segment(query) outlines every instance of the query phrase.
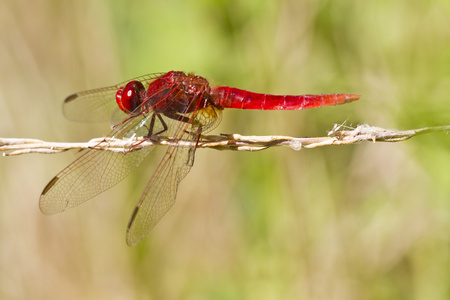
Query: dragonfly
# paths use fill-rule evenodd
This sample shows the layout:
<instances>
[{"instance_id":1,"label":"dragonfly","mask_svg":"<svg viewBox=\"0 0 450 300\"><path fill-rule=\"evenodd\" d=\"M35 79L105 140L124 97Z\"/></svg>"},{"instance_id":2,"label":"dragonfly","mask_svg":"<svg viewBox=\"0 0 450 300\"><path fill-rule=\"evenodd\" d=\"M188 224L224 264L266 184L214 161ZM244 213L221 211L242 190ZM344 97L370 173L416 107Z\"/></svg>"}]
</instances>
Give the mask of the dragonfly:
<instances>
[{"instance_id":1,"label":"dragonfly","mask_svg":"<svg viewBox=\"0 0 450 300\"><path fill-rule=\"evenodd\" d=\"M154 73L129 80L112 86L75 93L66 98L63 105L64 114L69 119L81 121L111 121L114 125L107 138L125 139L140 138L151 141L156 141L163 137L169 137L176 142L168 146L153 174L143 191L133 211L127 227L126 239L128 246L134 246L146 236L174 204L179 183L188 173L193 166L195 153L201 135L213 129L220 122L222 110L226 108L268 110L296 110L342 104L358 100L361 95L353 94L288 95L276 95L256 93L228 86L211 86L207 80L200 76L179 71L171 71L166 73ZM85 152L53 178L44 188L39 201L40 210L45 214L59 213L82 203L112 187L129 175L156 146L141 147L139 141L120 152L103 151L93 148Z\"/></svg>"}]
</instances>

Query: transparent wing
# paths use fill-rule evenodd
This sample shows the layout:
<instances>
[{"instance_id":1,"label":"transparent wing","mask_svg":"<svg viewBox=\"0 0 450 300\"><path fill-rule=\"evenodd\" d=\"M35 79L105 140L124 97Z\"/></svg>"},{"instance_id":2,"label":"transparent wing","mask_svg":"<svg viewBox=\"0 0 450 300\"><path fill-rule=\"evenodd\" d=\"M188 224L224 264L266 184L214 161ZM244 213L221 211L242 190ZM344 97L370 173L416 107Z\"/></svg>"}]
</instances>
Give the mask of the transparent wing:
<instances>
[{"instance_id":1,"label":"transparent wing","mask_svg":"<svg viewBox=\"0 0 450 300\"><path fill-rule=\"evenodd\" d=\"M172 146L168 148L164 156L154 174L145 189L140 200L134 210L127 229L127 245L133 246L143 239L172 206L175 202L178 184L187 174L191 169L194 159L195 148L185 148Z\"/></svg>"},{"instance_id":2,"label":"transparent wing","mask_svg":"<svg viewBox=\"0 0 450 300\"><path fill-rule=\"evenodd\" d=\"M81 156L52 179L42 192L40 199L40 209L45 214L52 214L60 212L80 204L115 185L133 171L154 147L146 147L138 150L129 148L120 153L91 149ZM122 124L117 126L111 133L109 137L121 138L134 136L146 136L148 129L148 125L151 115L130 119Z\"/></svg>"},{"instance_id":3,"label":"transparent wing","mask_svg":"<svg viewBox=\"0 0 450 300\"><path fill-rule=\"evenodd\" d=\"M64 114L67 118L72 120L89 122L92 121L110 121L111 117L118 106L116 105L115 96L120 87L124 87L129 82L135 80L141 81L145 88L147 89L150 83L165 73L153 73L128 80L113 86L80 92L71 95L64 100L63 109ZM124 118L125 114L121 112Z\"/></svg>"},{"instance_id":4,"label":"transparent wing","mask_svg":"<svg viewBox=\"0 0 450 300\"><path fill-rule=\"evenodd\" d=\"M167 150L141 196L134 210L129 223L127 231L127 243L130 247L135 245L144 238L172 206L175 202L178 186L181 180L187 175L194 163L195 147L170 146ZM179 122L174 134L180 141L196 142L202 132L203 128L211 127L220 120L220 110L213 107L208 107L198 111L192 116L189 124Z\"/></svg>"}]
</instances>

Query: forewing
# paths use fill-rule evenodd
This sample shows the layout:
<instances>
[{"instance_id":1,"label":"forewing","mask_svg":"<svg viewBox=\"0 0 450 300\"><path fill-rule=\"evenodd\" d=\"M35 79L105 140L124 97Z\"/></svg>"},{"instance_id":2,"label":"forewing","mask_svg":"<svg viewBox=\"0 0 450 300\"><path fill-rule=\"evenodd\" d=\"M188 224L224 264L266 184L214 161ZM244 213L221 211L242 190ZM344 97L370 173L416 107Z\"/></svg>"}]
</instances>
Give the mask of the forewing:
<instances>
[{"instance_id":1,"label":"forewing","mask_svg":"<svg viewBox=\"0 0 450 300\"><path fill-rule=\"evenodd\" d=\"M40 208L43 213L48 214L52 214L60 212L80 204L115 185L133 171L154 147L147 147L139 149L137 146L132 149L124 149L123 153L91 149L81 156L57 175L50 182L44 189L40 198ZM120 138L145 135L148 129L146 127L149 122L150 117L138 117L131 119L116 127L108 137Z\"/></svg>"},{"instance_id":2,"label":"forewing","mask_svg":"<svg viewBox=\"0 0 450 300\"><path fill-rule=\"evenodd\" d=\"M153 73L128 80L113 86L80 92L71 95L65 99L63 106L64 115L69 119L79 121L84 121L88 122L93 121L110 121L113 114L118 107L115 98L116 93L120 88L125 86L128 82L135 80L142 82L142 83L147 90L150 83L165 73ZM121 112L124 118L126 117L125 113Z\"/></svg>"}]
</instances>

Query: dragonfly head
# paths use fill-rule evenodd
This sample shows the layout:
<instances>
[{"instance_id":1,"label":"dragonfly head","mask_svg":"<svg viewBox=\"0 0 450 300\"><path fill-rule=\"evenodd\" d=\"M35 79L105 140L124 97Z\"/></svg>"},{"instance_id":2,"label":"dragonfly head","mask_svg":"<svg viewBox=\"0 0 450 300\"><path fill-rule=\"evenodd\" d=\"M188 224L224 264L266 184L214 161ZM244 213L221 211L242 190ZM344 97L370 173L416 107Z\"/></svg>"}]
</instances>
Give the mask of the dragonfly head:
<instances>
[{"instance_id":1,"label":"dragonfly head","mask_svg":"<svg viewBox=\"0 0 450 300\"><path fill-rule=\"evenodd\" d=\"M142 97L145 91L145 88L141 82L137 81L132 81L127 83L125 87L118 90L116 94L116 101L118 105L121 110L128 114L132 114L142 103Z\"/></svg>"}]
</instances>

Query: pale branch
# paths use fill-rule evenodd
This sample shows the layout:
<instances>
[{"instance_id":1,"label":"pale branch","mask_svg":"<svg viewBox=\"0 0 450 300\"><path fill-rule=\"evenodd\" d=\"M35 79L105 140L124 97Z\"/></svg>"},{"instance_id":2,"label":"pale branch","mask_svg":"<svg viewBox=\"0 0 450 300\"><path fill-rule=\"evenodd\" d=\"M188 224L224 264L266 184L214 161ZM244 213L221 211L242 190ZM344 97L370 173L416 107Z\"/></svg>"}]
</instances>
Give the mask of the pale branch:
<instances>
[{"instance_id":1,"label":"pale branch","mask_svg":"<svg viewBox=\"0 0 450 300\"><path fill-rule=\"evenodd\" d=\"M311 137L297 138L286 136L244 136L237 134L223 134L219 136L202 136L198 142L179 140L178 141L172 138L159 136L157 140L149 140L143 137L130 139L100 138L96 138L84 143L64 143L50 142L34 139L0 138L0 151L3 152L3 156L9 156L33 153L42 153L49 154L58 153L73 149L93 149L123 153L131 151L137 151L144 147L159 145L186 147L190 147L209 148L220 150L251 151L257 151L276 146L287 146L295 150L299 150L303 148L314 148L322 146L341 145L345 145L359 143L364 141L379 142L396 142L406 140L417 135L434 132L450 131L450 126L427 127L418 129L406 130L401 130L387 129L366 125L360 125L355 128L336 124L326 137Z\"/></svg>"}]
</instances>

